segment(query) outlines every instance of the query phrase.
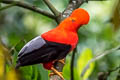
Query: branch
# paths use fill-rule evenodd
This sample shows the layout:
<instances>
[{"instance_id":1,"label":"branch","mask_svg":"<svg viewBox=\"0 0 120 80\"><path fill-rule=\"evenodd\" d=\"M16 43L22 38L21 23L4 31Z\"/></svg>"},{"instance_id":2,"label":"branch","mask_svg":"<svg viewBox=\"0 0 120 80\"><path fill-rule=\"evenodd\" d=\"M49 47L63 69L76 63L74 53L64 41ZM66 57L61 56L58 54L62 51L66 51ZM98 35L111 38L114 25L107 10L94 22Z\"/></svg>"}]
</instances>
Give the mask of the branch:
<instances>
[{"instance_id":1,"label":"branch","mask_svg":"<svg viewBox=\"0 0 120 80\"><path fill-rule=\"evenodd\" d=\"M71 65L70 70L71 68L71 80L74 80L74 61L76 50L76 48L75 48L72 54Z\"/></svg>"},{"instance_id":2,"label":"branch","mask_svg":"<svg viewBox=\"0 0 120 80\"><path fill-rule=\"evenodd\" d=\"M70 0L68 5L64 11L63 12L61 16L63 16L57 20L59 21L65 19L66 17L70 17L69 16L72 12L74 10L78 8L84 3L88 3L88 1L108 1L106 0Z\"/></svg>"},{"instance_id":3,"label":"branch","mask_svg":"<svg viewBox=\"0 0 120 80\"><path fill-rule=\"evenodd\" d=\"M110 75L112 72L119 70L120 72L120 65L114 69L110 70L107 72L99 72L98 75L98 80L107 80L107 79ZM115 80L119 80L119 75L117 75L117 79ZM119 72L118 71L118 73L119 73Z\"/></svg>"},{"instance_id":4,"label":"branch","mask_svg":"<svg viewBox=\"0 0 120 80\"><path fill-rule=\"evenodd\" d=\"M106 51L99 54L89 61L88 63L83 70L81 74L81 77L83 77L85 73L89 68L89 66L92 62L96 62L95 61L100 59L106 55L110 54L110 53L120 49L120 45L115 48L108 50L106 50Z\"/></svg>"},{"instance_id":5,"label":"branch","mask_svg":"<svg viewBox=\"0 0 120 80\"><path fill-rule=\"evenodd\" d=\"M72 12L74 10L78 8L83 4L84 0L70 0L68 6L67 7L62 14L63 19L65 19L66 17L70 17L69 16Z\"/></svg>"},{"instance_id":6,"label":"branch","mask_svg":"<svg viewBox=\"0 0 120 80\"><path fill-rule=\"evenodd\" d=\"M85 2L87 1L85 0L70 0L68 5L64 11L62 13L58 19L57 17L57 21L60 22L60 21L65 19L65 18L69 17L73 10L77 9L78 8Z\"/></svg>"},{"instance_id":7,"label":"branch","mask_svg":"<svg viewBox=\"0 0 120 80\"><path fill-rule=\"evenodd\" d=\"M11 7L15 6L15 4L11 4L9 5L8 5L4 7L0 7L0 11L7 9Z\"/></svg>"},{"instance_id":8,"label":"branch","mask_svg":"<svg viewBox=\"0 0 120 80\"><path fill-rule=\"evenodd\" d=\"M60 12L56 10L56 8L51 4L49 0L43 0L45 3L53 13L55 16L59 16L60 14Z\"/></svg>"},{"instance_id":9,"label":"branch","mask_svg":"<svg viewBox=\"0 0 120 80\"><path fill-rule=\"evenodd\" d=\"M46 11L42 10L39 8L29 4L23 2L10 0L1 0L0 3L11 4L15 4L15 6L17 6L30 10L41 14L50 18L55 19L56 17L52 14Z\"/></svg>"}]
</instances>

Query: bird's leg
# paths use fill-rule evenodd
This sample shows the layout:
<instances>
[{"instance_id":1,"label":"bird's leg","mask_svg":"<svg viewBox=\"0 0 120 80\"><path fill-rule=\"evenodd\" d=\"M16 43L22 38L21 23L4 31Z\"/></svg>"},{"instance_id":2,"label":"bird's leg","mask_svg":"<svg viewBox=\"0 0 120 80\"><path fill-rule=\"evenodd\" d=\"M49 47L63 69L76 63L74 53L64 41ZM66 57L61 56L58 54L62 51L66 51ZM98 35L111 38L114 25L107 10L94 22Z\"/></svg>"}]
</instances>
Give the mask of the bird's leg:
<instances>
[{"instance_id":1,"label":"bird's leg","mask_svg":"<svg viewBox=\"0 0 120 80\"><path fill-rule=\"evenodd\" d=\"M55 73L54 72L50 72L49 76L55 75ZM62 72L58 72L61 74L62 76Z\"/></svg>"},{"instance_id":2,"label":"bird's leg","mask_svg":"<svg viewBox=\"0 0 120 80\"><path fill-rule=\"evenodd\" d=\"M65 64L65 59L60 59L62 60L59 60L57 61L63 64Z\"/></svg>"},{"instance_id":3,"label":"bird's leg","mask_svg":"<svg viewBox=\"0 0 120 80\"><path fill-rule=\"evenodd\" d=\"M53 72L49 74L49 76L56 75L60 76L61 79L64 80L64 77L62 76L62 72L57 71L53 66L51 69Z\"/></svg>"},{"instance_id":4,"label":"bird's leg","mask_svg":"<svg viewBox=\"0 0 120 80\"><path fill-rule=\"evenodd\" d=\"M62 72L57 71L53 66L51 69L53 72L50 73L49 76L56 75L60 76L62 80L64 80L64 77L62 76ZM65 59L60 59L62 60L56 60L59 62L63 64L65 64Z\"/></svg>"}]
</instances>

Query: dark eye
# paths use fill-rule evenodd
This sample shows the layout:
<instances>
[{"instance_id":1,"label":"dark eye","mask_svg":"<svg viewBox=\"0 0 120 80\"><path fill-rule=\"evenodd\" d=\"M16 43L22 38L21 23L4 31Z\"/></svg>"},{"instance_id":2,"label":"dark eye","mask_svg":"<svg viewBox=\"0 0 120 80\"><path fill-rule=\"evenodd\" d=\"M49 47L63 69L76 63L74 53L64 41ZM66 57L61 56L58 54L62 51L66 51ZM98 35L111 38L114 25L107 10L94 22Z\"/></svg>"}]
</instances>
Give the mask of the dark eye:
<instances>
[{"instance_id":1,"label":"dark eye","mask_svg":"<svg viewBox=\"0 0 120 80\"><path fill-rule=\"evenodd\" d=\"M74 18L73 20L72 18L72 22L75 22Z\"/></svg>"}]
</instances>

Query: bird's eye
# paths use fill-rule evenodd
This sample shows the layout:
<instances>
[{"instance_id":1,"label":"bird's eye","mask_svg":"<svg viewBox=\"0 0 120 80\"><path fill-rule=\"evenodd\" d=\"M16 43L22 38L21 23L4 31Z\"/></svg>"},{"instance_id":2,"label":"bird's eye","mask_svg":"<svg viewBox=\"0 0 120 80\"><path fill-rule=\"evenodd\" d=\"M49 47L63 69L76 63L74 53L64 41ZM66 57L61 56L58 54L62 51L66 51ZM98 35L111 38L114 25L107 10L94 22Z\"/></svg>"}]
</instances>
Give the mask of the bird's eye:
<instances>
[{"instance_id":1,"label":"bird's eye","mask_svg":"<svg viewBox=\"0 0 120 80\"><path fill-rule=\"evenodd\" d=\"M74 18L73 20L72 18L72 22L75 22Z\"/></svg>"}]
</instances>

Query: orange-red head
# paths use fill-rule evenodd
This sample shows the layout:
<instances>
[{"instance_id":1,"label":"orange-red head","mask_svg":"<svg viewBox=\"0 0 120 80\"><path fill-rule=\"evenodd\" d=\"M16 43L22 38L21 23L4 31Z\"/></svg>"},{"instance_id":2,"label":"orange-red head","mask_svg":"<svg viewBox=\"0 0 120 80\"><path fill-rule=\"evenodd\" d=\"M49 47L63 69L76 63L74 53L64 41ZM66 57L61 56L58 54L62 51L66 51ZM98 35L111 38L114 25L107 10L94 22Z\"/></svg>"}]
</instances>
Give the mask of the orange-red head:
<instances>
[{"instance_id":1,"label":"orange-red head","mask_svg":"<svg viewBox=\"0 0 120 80\"><path fill-rule=\"evenodd\" d=\"M79 9L75 9L70 16L61 22L59 26L61 27L61 26L66 29L69 30L76 31L80 28L79 27L85 24L88 24L90 16L89 18L89 16L88 12L85 10L81 8L77 8Z\"/></svg>"},{"instance_id":2,"label":"orange-red head","mask_svg":"<svg viewBox=\"0 0 120 80\"><path fill-rule=\"evenodd\" d=\"M76 23L80 24L81 25L88 24L90 16L89 18L89 16L88 12L85 10L81 8L77 8L79 9L74 10L70 16L71 17L75 19Z\"/></svg>"}]
</instances>

